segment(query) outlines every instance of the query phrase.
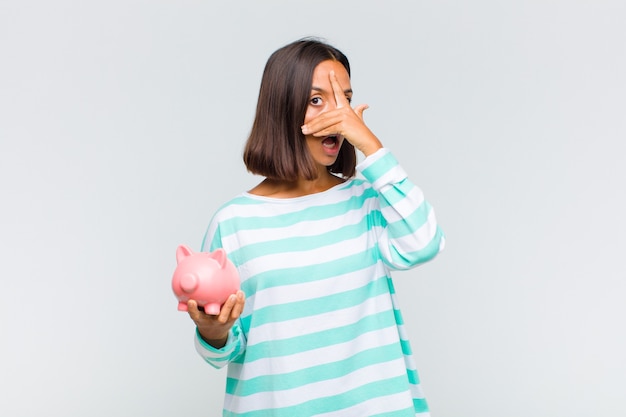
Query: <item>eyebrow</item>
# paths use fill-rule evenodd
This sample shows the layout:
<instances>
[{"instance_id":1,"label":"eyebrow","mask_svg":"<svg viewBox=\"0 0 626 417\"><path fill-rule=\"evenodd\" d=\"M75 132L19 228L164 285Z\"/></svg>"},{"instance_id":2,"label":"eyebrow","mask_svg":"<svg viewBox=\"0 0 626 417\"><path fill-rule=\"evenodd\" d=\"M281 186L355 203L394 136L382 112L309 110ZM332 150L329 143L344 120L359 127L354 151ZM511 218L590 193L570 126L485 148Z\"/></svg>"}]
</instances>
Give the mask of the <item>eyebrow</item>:
<instances>
[{"instance_id":1,"label":"eyebrow","mask_svg":"<svg viewBox=\"0 0 626 417\"><path fill-rule=\"evenodd\" d=\"M311 89L312 90L320 92L327 92L323 88L315 86L312 86ZM344 92L344 94L353 94L353 90L351 89L345 89Z\"/></svg>"}]
</instances>

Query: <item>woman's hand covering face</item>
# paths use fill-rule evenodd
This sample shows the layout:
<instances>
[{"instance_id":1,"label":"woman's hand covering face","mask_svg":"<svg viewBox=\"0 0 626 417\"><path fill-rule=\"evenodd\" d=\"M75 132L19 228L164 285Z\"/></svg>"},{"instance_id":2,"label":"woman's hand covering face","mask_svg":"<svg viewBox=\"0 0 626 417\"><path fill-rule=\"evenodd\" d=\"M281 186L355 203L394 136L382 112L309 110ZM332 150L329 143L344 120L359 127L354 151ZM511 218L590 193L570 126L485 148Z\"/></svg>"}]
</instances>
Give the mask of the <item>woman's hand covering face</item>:
<instances>
[{"instance_id":1,"label":"woman's hand covering face","mask_svg":"<svg viewBox=\"0 0 626 417\"><path fill-rule=\"evenodd\" d=\"M337 134L342 136L351 143L354 147L362 152L367 156L375 152L383 146L378 139L365 124L363 117L363 112L368 108L368 104L362 104L357 106L353 109L340 84L334 71L329 71L329 77L336 104L335 108L322 113L310 120L302 126L302 132L306 135L312 135L318 137L323 137Z\"/></svg>"}]
</instances>

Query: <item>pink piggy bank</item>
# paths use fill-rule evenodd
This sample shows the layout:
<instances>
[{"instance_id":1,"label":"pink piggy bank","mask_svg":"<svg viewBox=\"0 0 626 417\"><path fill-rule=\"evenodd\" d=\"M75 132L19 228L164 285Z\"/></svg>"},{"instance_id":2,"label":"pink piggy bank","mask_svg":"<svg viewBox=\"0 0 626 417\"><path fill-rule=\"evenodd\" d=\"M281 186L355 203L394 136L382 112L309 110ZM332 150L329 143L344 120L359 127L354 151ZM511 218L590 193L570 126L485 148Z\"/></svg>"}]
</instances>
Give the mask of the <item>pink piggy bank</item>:
<instances>
[{"instance_id":1,"label":"pink piggy bank","mask_svg":"<svg viewBox=\"0 0 626 417\"><path fill-rule=\"evenodd\" d=\"M221 307L231 294L236 293L240 287L240 279L236 268L232 262L227 258L226 253L222 248L210 253L204 252L193 253L190 248L184 245L180 245L176 252L177 266L172 277L172 288L179 302L178 311L187 311L187 301L191 299L197 301L199 306L203 306L206 313L212 315L218 315Z\"/></svg>"}]
</instances>

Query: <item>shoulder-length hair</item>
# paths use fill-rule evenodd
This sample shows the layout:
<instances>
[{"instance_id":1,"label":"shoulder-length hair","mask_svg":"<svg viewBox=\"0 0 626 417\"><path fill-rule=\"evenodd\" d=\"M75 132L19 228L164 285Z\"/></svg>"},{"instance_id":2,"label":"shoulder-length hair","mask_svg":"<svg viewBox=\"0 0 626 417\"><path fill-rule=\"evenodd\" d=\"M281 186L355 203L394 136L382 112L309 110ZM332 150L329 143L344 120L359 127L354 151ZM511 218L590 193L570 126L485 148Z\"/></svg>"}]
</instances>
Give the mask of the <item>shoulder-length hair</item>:
<instances>
[{"instance_id":1,"label":"shoulder-length hair","mask_svg":"<svg viewBox=\"0 0 626 417\"><path fill-rule=\"evenodd\" d=\"M318 174L313 160L308 150L304 136L301 130L310 97L313 73L318 64L327 60L334 60L340 62L350 75L350 67L347 57L339 50L316 39L305 38L284 46L273 53L267 61L262 78L254 122L244 149L243 158L248 171L272 179L293 181L299 178L310 180L317 178ZM350 177L355 175L356 157L354 148L348 141L344 140L336 162L327 168L331 172Z\"/></svg>"}]
</instances>

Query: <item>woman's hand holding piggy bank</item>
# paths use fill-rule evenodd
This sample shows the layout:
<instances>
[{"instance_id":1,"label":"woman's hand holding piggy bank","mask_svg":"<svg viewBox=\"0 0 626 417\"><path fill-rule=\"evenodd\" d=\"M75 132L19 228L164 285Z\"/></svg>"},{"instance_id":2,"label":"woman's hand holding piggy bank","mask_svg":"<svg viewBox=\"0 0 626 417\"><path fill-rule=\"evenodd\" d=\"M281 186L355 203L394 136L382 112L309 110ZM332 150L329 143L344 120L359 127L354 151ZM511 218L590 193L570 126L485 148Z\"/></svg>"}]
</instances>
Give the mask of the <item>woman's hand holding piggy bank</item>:
<instances>
[{"instance_id":1,"label":"woman's hand holding piggy bank","mask_svg":"<svg viewBox=\"0 0 626 417\"><path fill-rule=\"evenodd\" d=\"M232 294L236 294L240 287L239 275L235 266L227 257L223 248L210 253L204 252L193 253L190 248L181 244L176 251L177 266L172 279L172 288L179 302L177 310L188 311L188 300L194 300L198 306L204 307L205 313L209 315L218 315L222 306Z\"/></svg>"}]
</instances>

